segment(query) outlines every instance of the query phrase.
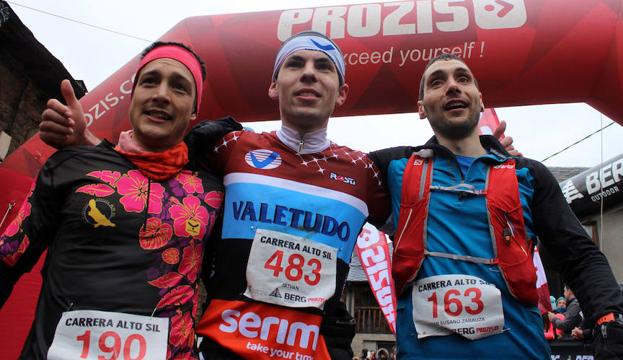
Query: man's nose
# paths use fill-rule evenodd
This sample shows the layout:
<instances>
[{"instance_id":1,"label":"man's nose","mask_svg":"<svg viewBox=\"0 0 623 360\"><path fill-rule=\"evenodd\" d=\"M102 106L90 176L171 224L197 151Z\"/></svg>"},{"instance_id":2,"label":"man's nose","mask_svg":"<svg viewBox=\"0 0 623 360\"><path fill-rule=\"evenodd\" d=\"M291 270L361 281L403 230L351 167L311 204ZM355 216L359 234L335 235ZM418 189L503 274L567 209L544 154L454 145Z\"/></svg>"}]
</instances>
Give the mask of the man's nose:
<instances>
[{"instance_id":1,"label":"man's nose","mask_svg":"<svg viewBox=\"0 0 623 360\"><path fill-rule=\"evenodd\" d=\"M449 78L447 82L446 83L446 91L447 93L451 93L460 92L460 87L458 82L453 78Z\"/></svg>"},{"instance_id":2,"label":"man's nose","mask_svg":"<svg viewBox=\"0 0 623 360\"><path fill-rule=\"evenodd\" d=\"M313 61L307 61L304 66L303 69L301 77L302 82L303 81L315 81L316 79L316 69Z\"/></svg>"},{"instance_id":3,"label":"man's nose","mask_svg":"<svg viewBox=\"0 0 623 360\"><path fill-rule=\"evenodd\" d=\"M170 101L170 90L166 83L164 82L163 82L157 86L153 95L154 100L167 102Z\"/></svg>"}]
</instances>

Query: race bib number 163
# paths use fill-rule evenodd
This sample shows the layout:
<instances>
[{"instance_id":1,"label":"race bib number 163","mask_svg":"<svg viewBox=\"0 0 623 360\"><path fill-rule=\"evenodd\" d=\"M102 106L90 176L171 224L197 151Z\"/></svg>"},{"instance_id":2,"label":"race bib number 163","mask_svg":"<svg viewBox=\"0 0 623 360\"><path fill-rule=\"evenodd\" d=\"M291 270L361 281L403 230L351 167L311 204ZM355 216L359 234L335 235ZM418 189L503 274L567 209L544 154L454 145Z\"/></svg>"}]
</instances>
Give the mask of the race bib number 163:
<instances>
[{"instance_id":1,"label":"race bib number 163","mask_svg":"<svg viewBox=\"0 0 623 360\"><path fill-rule=\"evenodd\" d=\"M439 275L420 279L414 284L412 292L413 304L413 317L419 338L431 336L443 336L455 333L472 340L481 338L503 332L504 316L500 291L494 286L477 277L466 275Z\"/></svg>"}]
</instances>

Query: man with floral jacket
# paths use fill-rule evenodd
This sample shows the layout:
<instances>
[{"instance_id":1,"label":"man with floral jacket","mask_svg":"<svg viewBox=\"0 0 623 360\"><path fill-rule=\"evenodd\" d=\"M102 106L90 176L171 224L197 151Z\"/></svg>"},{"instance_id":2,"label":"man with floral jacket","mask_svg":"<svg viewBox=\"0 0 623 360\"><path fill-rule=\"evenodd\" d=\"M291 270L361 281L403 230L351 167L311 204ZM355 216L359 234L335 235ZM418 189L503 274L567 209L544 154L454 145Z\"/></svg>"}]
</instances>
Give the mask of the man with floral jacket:
<instances>
[{"instance_id":1,"label":"man with floral jacket","mask_svg":"<svg viewBox=\"0 0 623 360\"><path fill-rule=\"evenodd\" d=\"M43 284L32 328L20 358L33 359L119 358L138 359L197 358L194 329L198 308L200 270L205 246L221 207L223 186L217 177L189 165L188 152L183 137L191 121L196 117L205 71L204 63L192 50L179 43L156 43L145 51L139 65L129 112L132 130L122 134L116 147L105 141L96 146L67 147L54 154L43 167L29 197L23 204L18 215L0 238L0 304L4 304L20 275L30 270L44 251L48 251L43 273ZM66 79L60 86L67 105L51 99L43 116L82 119L82 109Z\"/></svg>"}]
</instances>

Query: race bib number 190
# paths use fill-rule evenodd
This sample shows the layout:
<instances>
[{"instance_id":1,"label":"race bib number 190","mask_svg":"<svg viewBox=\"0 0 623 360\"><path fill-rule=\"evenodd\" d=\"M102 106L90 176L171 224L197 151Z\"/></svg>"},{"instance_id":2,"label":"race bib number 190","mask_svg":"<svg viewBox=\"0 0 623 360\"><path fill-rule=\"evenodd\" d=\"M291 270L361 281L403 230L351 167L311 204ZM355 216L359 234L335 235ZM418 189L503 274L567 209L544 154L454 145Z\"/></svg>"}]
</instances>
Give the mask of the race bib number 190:
<instances>
[{"instance_id":1,"label":"race bib number 190","mask_svg":"<svg viewBox=\"0 0 623 360\"><path fill-rule=\"evenodd\" d=\"M337 249L318 242L280 232L258 229L254 238L247 267L246 276L248 285L244 295L253 299L273 304L291 307L314 307L322 309L324 302L334 295L336 283Z\"/></svg>"},{"instance_id":2,"label":"race bib number 190","mask_svg":"<svg viewBox=\"0 0 623 360\"><path fill-rule=\"evenodd\" d=\"M412 292L413 304L413 317L419 339L430 336L443 336L455 333L472 340L481 338L503 332L504 317L500 290L494 286L477 277L466 275L439 275L421 279L415 282Z\"/></svg>"},{"instance_id":3,"label":"race bib number 190","mask_svg":"<svg viewBox=\"0 0 623 360\"><path fill-rule=\"evenodd\" d=\"M110 312L86 310L64 312L57 326L53 342L48 351L48 360L80 359L97 360L107 359L112 360L129 360L166 359L169 319Z\"/></svg>"}]
</instances>

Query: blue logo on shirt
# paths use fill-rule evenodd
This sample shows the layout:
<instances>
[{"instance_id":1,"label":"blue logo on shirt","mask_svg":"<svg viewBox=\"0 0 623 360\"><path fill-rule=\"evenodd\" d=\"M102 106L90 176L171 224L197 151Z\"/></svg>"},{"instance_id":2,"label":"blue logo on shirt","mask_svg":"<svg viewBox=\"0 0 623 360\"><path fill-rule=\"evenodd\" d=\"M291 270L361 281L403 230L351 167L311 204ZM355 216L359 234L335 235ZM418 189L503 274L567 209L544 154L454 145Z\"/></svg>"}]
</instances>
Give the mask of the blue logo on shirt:
<instances>
[{"instance_id":1,"label":"blue logo on shirt","mask_svg":"<svg viewBox=\"0 0 623 360\"><path fill-rule=\"evenodd\" d=\"M259 149L248 152L245 156L245 160L248 165L254 168L261 169L272 169L276 168L281 165L282 160L280 154L271 150L265 149Z\"/></svg>"},{"instance_id":2,"label":"blue logo on shirt","mask_svg":"<svg viewBox=\"0 0 623 360\"><path fill-rule=\"evenodd\" d=\"M340 221L332 216L294 208L277 204L262 203L258 204L252 201L234 201L232 205L234 219L241 221L259 222L269 224L275 224L281 226L287 226L305 231L319 233L331 237L336 237L343 241L348 241L351 235L350 224L346 221Z\"/></svg>"}]
</instances>

